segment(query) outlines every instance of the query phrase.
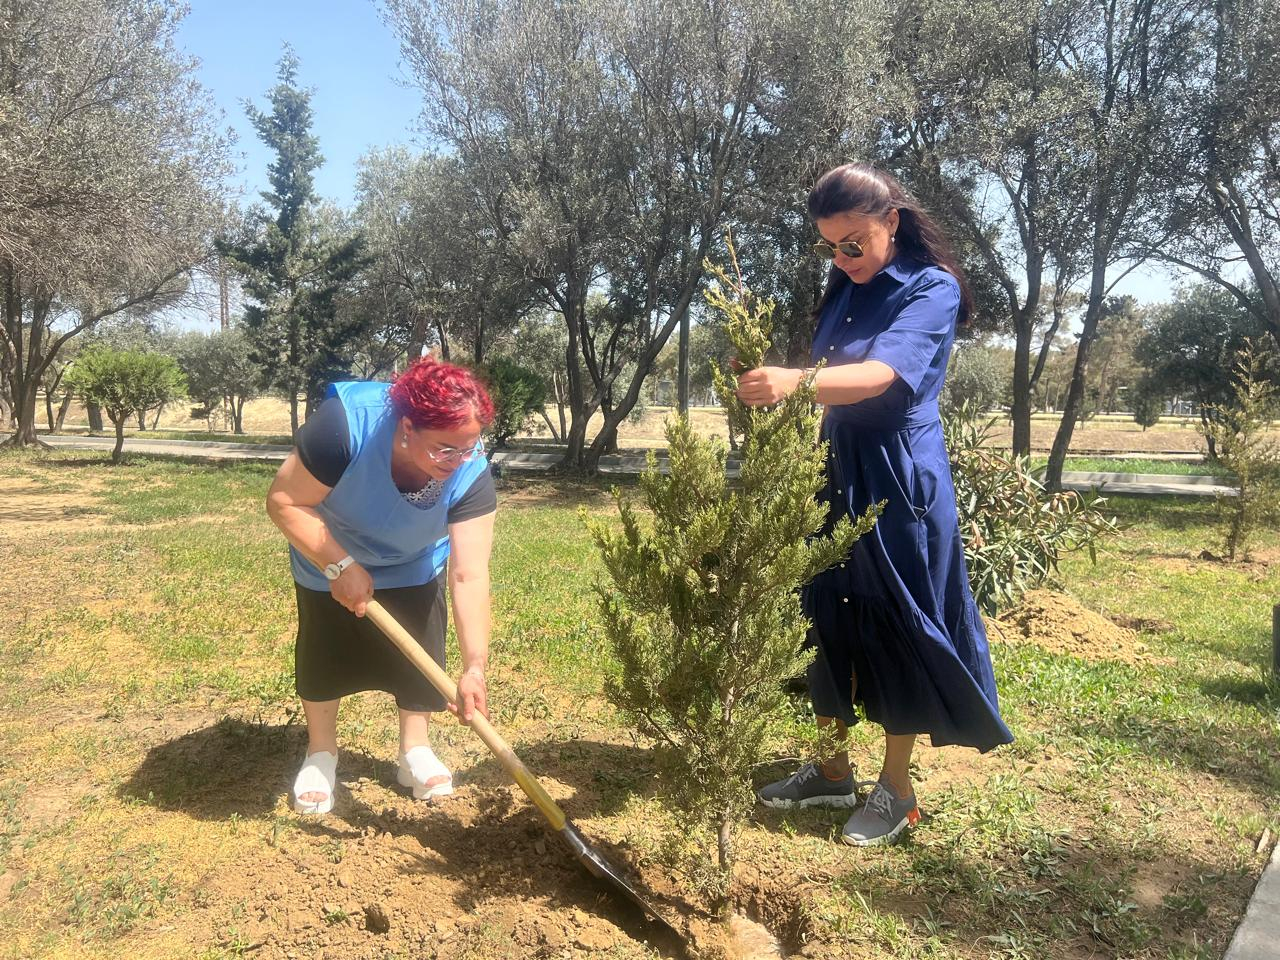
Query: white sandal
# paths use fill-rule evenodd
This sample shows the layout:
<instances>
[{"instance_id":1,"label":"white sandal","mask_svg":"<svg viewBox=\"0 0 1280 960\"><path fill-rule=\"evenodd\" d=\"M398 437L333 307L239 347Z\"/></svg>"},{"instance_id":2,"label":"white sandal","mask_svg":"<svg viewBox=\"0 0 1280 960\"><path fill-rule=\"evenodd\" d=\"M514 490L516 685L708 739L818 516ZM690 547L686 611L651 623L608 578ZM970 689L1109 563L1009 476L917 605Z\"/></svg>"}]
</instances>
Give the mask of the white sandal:
<instances>
[{"instance_id":1,"label":"white sandal","mask_svg":"<svg viewBox=\"0 0 1280 960\"><path fill-rule=\"evenodd\" d=\"M429 745L419 745L400 755L397 779L401 786L412 787L414 799L428 799L450 795L454 792L451 772L439 759ZM427 781L438 776L448 778L442 782L427 786Z\"/></svg>"},{"instance_id":2,"label":"white sandal","mask_svg":"<svg viewBox=\"0 0 1280 960\"><path fill-rule=\"evenodd\" d=\"M295 780L293 788L294 800L293 809L300 814L325 814L332 810L336 776L337 754L329 752L322 751L308 755ZM319 801L306 801L301 799L302 795L309 793L324 793L324 798Z\"/></svg>"}]
</instances>

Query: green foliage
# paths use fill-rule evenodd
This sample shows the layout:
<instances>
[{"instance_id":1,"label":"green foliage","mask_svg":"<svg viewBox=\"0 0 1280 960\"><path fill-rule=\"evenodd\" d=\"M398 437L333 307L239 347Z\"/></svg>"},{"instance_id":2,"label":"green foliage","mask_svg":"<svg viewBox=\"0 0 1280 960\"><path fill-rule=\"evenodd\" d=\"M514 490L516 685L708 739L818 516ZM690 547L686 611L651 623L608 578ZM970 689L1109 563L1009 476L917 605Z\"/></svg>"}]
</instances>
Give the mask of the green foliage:
<instances>
[{"instance_id":1,"label":"green foliage","mask_svg":"<svg viewBox=\"0 0 1280 960\"><path fill-rule=\"evenodd\" d=\"M1251 340L1246 340L1244 347L1237 353L1229 403L1214 406L1208 432L1215 442L1219 462L1236 476L1238 496L1219 498L1219 509L1226 522L1225 546L1229 559L1248 559L1250 542L1260 526L1280 520L1280 441L1267 432L1272 418L1280 411L1280 388L1265 373L1267 355Z\"/></svg>"},{"instance_id":2,"label":"green foliage","mask_svg":"<svg viewBox=\"0 0 1280 960\"><path fill-rule=\"evenodd\" d=\"M1163 412L1164 404L1163 398L1153 385L1144 379L1135 386L1131 400L1134 421L1143 427L1144 432L1147 428L1157 424Z\"/></svg>"},{"instance_id":3,"label":"green foliage","mask_svg":"<svg viewBox=\"0 0 1280 960\"><path fill-rule=\"evenodd\" d=\"M1179 396L1193 400L1203 409L1206 421L1215 407L1231 403L1234 393L1232 371L1234 359L1251 339L1267 335L1263 325L1226 291L1208 283L1185 290L1180 290L1172 303L1155 313L1135 347L1135 357L1146 369L1143 381L1147 388L1168 397Z\"/></svg>"},{"instance_id":4,"label":"green foliage","mask_svg":"<svg viewBox=\"0 0 1280 960\"><path fill-rule=\"evenodd\" d=\"M547 392L546 383L539 374L507 357L497 356L487 363L484 369L490 394L495 406L495 419L490 428L493 447L498 448L503 446L514 436L526 428L534 415L544 404Z\"/></svg>"},{"instance_id":5,"label":"green foliage","mask_svg":"<svg viewBox=\"0 0 1280 960\"><path fill-rule=\"evenodd\" d=\"M968 343L957 347L952 356L948 367L946 380L940 398L940 408L945 411L956 411L967 406L984 412L998 407L1010 386L1011 372L1006 363L1002 363L1000 352L979 343Z\"/></svg>"},{"instance_id":6,"label":"green foliage","mask_svg":"<svg viewBox=\"0 0 1280 960\"><path fill-rule=\"evenodd\" d=\"M750 771L763 760L765 731L786 710L783 681L804 669L809 656L802 648L807 627L796 588L847 555L855 540L873 526L875 509L857 521L840 517L830 536L815 536L827 518L815 495L824 482L825 448L814 443L818 424L811 377L775 408L748 409L735 398L732 374L718 369L714 374L721 399L743 435L741 479L731 488L725 474L727 451L722 441L697 436L686 417L671 417L666 429L671 471L664 476L653 459L639 483L641 507L615 490L622 530L600 520L587 520L608 574L597 586L606 632L621 669L607 684L607 696L656 741L665 794L690 836L711 827L717 834L720 893L732 869L732 832L751 807ZM706 296L711 308L727 316L727 330L743 369L761 364L768 345L773 302L762 302L714 267L719 283Z\"/></svg>"},{"instance_id":7,"label":"green foliage","mask_svg":"<svg viewBox=\"0 0 1280 960\"><path fill-rule=\"evenodd\" d=\"M972 592L981 609L989 615L1014 602L1025 592L1041 584L1056 570L1062 555L1086 548L1093 557L1098 540L1117 531L1116 521L1101 511L1106 499L1069 492L1049 493L1036 477L1027 458L1013 456L992 447L989 442L990 422L979 422L976 411L966 409L950 414L944 419L956 496L959 520Z\"/></svg>"},{"instance_id":8,"label":"green foliage","mask_svg":"<svg viewBox=\"0 0 1280 960\"><path fill-rule=\"evenodd\" d=\"M208 335L190 334L178 346L178 362L187 380L189 396L201 403L210 417L217 408L225 406L235 433L243 433L242 412L244 403L256 395L262 380L262 370L250 357L250 345L241 331L234 329Z\"/></svg>"},{"instance_id":9,"label":"green foliage","mask_svg":"<svg viewBox=\"0 0 1280 960\"><path fill-rule=\"evenodd\" d=\"M82 351L68 375L69 381L87 403L97 403L116 427L116 444L113 454L113 462L119 462L123 443L123 428L129 417L134 414L142 414L184 394L186 384L175 359L161 354L118 349L94 345Z\"/></svg>"},{"instance_id":10,"label":"green foliage","mask_svg":"<svg viewBox=\"0 0 1280 960\"><path fill-rule=\"evenodd\" d=\"M310 92L297 87L297 57L288 49L279 64L278 82L268 95L272 110L266 114L250 106L248 114L263 144L276 154L268 169L271 189L261 194L274 213L254 207L238 237L221 239L217 248L239 275L250 302L245 308L244 325L254 361L262 367L265 384L290 403L292 430L298 428L297 399L300 392L314 400L326 382L349 374L351 344L365 332L369 319L339 309L339 302L366 263L363 237L351 229L340 212L317 205L312 174L322 161L317 140L311 132Z\"/></svg>"}]
</instances>

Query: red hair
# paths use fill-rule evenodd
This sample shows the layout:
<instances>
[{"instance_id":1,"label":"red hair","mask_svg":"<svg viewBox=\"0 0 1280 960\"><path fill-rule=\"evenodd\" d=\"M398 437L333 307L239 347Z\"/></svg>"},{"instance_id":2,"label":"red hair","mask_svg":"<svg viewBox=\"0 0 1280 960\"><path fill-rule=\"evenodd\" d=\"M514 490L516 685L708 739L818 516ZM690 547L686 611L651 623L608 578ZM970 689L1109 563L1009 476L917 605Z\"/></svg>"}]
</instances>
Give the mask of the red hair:
<instances>
[{"instance_id":1,"label":"red hair","mask_svg":"<svg viewBox=\"0 0 1280 960\"><path fill-rule=\"evenodd\" d=\"M390 398L397 412L411 421L415 427L430 429L457 429L473 419L486 428L494 419L494 405L485 388L473 373L468 369L427 356L417 360L395 379L390 389Z\"/></svg>"}]
</instances>

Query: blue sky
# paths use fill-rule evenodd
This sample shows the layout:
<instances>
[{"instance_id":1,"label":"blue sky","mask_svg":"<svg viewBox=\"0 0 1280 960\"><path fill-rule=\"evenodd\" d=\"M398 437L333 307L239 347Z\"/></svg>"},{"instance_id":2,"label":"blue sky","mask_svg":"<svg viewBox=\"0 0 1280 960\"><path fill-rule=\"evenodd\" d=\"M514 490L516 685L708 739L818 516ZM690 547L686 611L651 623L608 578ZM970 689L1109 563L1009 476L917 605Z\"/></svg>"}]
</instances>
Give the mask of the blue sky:
<instances>
[{"instance_id":1,"label":"blue sky","mask_svg":"<svg viewBox=\"0 0 1280 960\"><path fill-rule=\"evenodd\" d=\"M416 124L421 105L418 93L400 83L399 45L371 0L190 0L191 11L178 30L177 45L201 61L199 76L239 136L236 149L247 200L266 185L266 166L271 156L258 140L245 114L242 100L251 99L260 109L266 106L266 92L276 81L277 66L285 41L292 45L300 60L299 81L313 90L314 133L318 136L325 162L315 175L318 194L347 206L353 199L358 158L374 147L418 141Z\"/></svg>"},{"instance_id":2,"label":"blue sky","mask_svg":"<svg viewBox=\"0 0 1280 960\"><path fill-rule=\"evenodd\" d=\"M300 58L300 82L313 90L314 130L326 161L316 174L317 193L346 207L353 201L358 159L374 147L425 142L417 128L421 100L415 90L405 86L396 37L382 21L374 0L190 0L191 10L176 36L179 46L202 61L198 76L225 113L227 122L239 135L236 151L246 203L256 200L256 192L265 187L269 153L260 143L242 108L245 98L265 109L265 93L276 81L277 62L287 41ZM1165 273L1141 268L1123 280L1116 290L1148 303L1170 299L1173 281Z\"/></svg>"}]
</instances>

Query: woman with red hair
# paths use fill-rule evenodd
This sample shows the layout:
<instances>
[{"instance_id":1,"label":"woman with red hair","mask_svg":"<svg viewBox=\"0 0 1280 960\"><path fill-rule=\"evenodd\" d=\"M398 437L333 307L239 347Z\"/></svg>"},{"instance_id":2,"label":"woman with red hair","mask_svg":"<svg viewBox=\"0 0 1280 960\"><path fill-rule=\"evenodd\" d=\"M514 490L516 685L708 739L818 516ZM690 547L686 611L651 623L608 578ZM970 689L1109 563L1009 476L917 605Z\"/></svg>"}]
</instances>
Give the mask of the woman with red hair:
<instances>
[{"instance_id":1,"label":"woman with red hair","mask_svg":"<svg viewBox=\"0 0 1280 960\"><path fill-rule=\"evenodd\" d=\"M393 693L399 710L400 744L398 779L418 800L452 794L452 775L431 749L428 736L431 714L448 705L443 698L363 614L373 593L441 666L445 666L446 609L444 602L445 568L462 659L457 712L464 723L477 711L487 715L485 675L490 627L488 570L496 497L480 433L494 419L493 405L483 386L464 368L426 358L414 362L394 383L338 383L298 433L296 446L279 470L267 497L267 512L289 541L299 620L295 657L296 689L307 715L308 753L294 784L294 807L299 813L324 814L332 808L336 780L338 707L342 696L370 689Z\"/></svg>"}]
</instances>

